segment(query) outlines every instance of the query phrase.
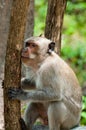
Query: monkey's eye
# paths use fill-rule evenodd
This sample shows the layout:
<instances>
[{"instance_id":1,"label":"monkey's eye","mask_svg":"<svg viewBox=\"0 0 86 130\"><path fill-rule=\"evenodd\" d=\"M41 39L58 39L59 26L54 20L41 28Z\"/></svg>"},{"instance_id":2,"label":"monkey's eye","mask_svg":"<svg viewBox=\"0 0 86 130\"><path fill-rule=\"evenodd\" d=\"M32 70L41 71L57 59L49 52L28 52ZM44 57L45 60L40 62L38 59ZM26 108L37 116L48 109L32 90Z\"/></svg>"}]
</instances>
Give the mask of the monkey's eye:
<instances>
[{"instance_id":1,"label":"monkey's eye","mask_svg":"<svg viewBox=\"0 0 86 130\"><path fill-rule=\"evenodd\" d=\"M25 44L25 48L26 47L30 46L30 43L26 42Z\"/></svg>"},{"instance_id":2,"label":"monkey's eye","mask_svg":"<svg viewBox=\"0 0 86 130\"><path fill-rule=\"evenodd\" d=\"M35 44L31 44L31 48L32 46L33 48L37 46Z\"/></svg>"}]
</instances>

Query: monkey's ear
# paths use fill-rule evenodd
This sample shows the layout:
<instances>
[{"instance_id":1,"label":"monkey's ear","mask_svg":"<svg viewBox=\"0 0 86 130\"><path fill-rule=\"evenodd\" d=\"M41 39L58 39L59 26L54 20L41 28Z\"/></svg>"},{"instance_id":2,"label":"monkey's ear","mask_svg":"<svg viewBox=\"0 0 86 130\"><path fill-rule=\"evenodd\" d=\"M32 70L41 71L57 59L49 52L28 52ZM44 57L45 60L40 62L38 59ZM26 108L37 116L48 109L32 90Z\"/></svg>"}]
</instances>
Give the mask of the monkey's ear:
<instances>
[{"instance_id":1,"label":"monkey's ear","mask_svg":"<svg viewBox=\"0 0 86 130\"><path fill-rule=\"evenodd\" d=\"M55 42L51 42L48 47L49 50L54 51L55 47Z\"/></svg>"},{"instance_id":2,"label":"monkey's ear","mask_svg":"<svg viewBox=\"0 0 86 130\"><path fill-rule=\"evenodd\" d=\"M44 38L45 37L44 34L40 34L39 37L43 37Z\"/></svg>"}]
</instances>

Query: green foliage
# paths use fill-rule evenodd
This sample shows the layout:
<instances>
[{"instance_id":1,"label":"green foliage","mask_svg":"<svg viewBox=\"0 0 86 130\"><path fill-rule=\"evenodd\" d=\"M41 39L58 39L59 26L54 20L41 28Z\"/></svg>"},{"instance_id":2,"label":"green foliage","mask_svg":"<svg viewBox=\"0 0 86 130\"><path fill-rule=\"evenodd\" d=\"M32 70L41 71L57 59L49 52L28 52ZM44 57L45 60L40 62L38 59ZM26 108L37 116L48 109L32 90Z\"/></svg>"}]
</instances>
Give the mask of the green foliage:
<instances>
[{"instance_id":1,"label":"green foliage","mask_svg":"<svg viewBox=\"0 0 86 130\"><path fill-rule=\"evenodd\" d=\"M82 106L82 110L81 117L81 122L82 126L84 123L86 126L86 97L83 97L83 102L84 102Z\"/></svg>"},{"instance_id":2,"label":"green foliage","mask_svg":"<svg viewBox=\"0 0 86 130\"><path fill-rule=\"evenodd\" d=\"M79 14L79 11L81 14L81 12L86 10L86 1L81 0L77 0L73 1L69 0L67 3L66 13L68 14L72 14L75 13Z\"/></svg>"},{"instance_id":3,"label":"green foliage","mask_svg":"<svg viewBox=\"0 0 86 130\"><path fill-rule=\"evenodd\" d=\"M69 62L75 71L78 77L81 84L82 85L86 80L86 71L85 73L86 65L86 41L85 43L86 39L86 23L85 25L86 17L85 19L86 13L86 3L85 1L75 0L69 0L67 3L66 13L64 17L63 31L62 48L62 54L63 58Z\"/></svg>"},{"instance_id":4,"label":"green foliage","mask_svg":"<svg viewBox=\"0 0 86 130\"><path fill-rule=\"evenodd\" d=\"M35 5L36 3L35 10L35 22L34 35L37 35L44 34L45 23L46 19L47 5L47 1L45 0L35 0Z\"/></svg>"},{"instance_id":5,"label":"green foliage","mask_svg":"<svg viewBox=\"0 0 86 130\"><path fill-rule=\"evenodd\" d=\"M86 26L85 22L86 20L85 15L86 17L86 2L82 0L73 0L75 1L70 2L72 1L68 1L67 4L66 13L69 17L70 20L70 16L72 21L70 21L72 25L73 28L74 26L74 30L73 31L77 29L79 30L80 35L84 36L82 35L86 36L86 29L85 31ZM83 31L82 29L83 26Z\"/></svg>"},{"instance_id":6,"label":"green foliage","mask_svg":"<svg viewBox=\"0 0 86 130\"><path fill-rule=\"evenodd\" d=\"M68 44L64 44L62 47L61 53L63 57L72 67L75 71L78 77L81 84L86 81L86 71L85 73L86 65L86 47L84 43L81 43L77 42L79 43L74 44L76 43L72 44L74 43Z\"/></svg>"}]
</instances>

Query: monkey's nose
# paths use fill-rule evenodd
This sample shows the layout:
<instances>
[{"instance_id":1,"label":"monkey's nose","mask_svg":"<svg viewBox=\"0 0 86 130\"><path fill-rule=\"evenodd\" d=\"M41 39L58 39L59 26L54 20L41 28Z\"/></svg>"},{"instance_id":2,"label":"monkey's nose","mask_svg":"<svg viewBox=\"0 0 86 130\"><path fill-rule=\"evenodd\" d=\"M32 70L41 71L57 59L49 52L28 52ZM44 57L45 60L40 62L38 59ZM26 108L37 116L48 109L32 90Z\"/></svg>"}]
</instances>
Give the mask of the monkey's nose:
<instances>
[{"instance_id":1,"label":"monkey's nose","mask_svg":"<svg viewBox=\"0 0 86 130\"><path fill-rule=\"evenodd\" d=\"M29 55L29 48L28 47L23 49L22 48L21 57L28 57Z\"/></svg>"},{"instance_id":2,"label":"monkey's nose","mask_svg":"<svg viewBox=\"0 0 86 130\"><path fill-rule=\"evenodd\" d=\"M22 51L24 53L26 53L28 50L28 48L23 48Z\"/></svg>"}]
</instances>

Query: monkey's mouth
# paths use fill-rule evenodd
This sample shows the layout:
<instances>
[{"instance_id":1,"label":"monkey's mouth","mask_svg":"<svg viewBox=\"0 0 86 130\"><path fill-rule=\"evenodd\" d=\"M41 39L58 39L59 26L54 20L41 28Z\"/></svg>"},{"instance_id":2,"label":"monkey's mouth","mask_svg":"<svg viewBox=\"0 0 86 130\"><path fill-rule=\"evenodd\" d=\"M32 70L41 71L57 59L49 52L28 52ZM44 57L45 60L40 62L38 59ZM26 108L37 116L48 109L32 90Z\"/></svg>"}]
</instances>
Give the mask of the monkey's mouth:
<instances>
[{"instance_id":1,"label":"monkey's mouth","mask_svg":"<svg viewBox=\"0 0 86 130\"><path fill-rule=\"evenodd\" d=\"M21 59L22 58L30 59L29 58L28 56L21 55Z\"/></svg>"},{"instance_id":2,"label":"monkey's mouth","mask_svg":"<svg viewBox=\"0 0 86 130\"><path fill-rule=\"evenodd\" d=\"M21 52L21 58L29 58L29 53L25 52Z\"/></svg>"}]
</instances>

